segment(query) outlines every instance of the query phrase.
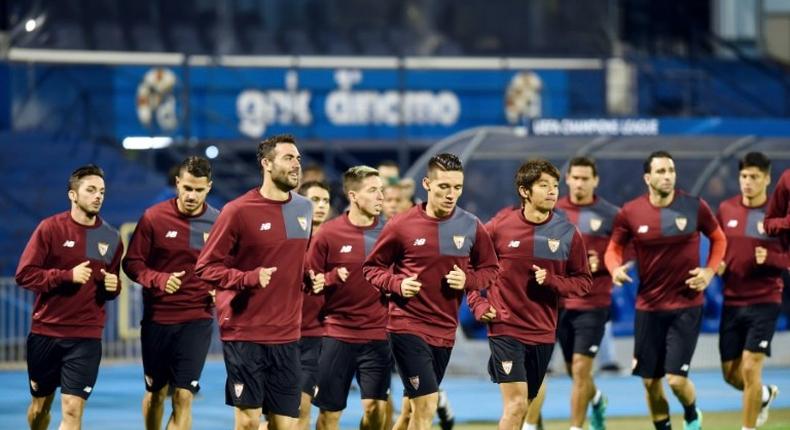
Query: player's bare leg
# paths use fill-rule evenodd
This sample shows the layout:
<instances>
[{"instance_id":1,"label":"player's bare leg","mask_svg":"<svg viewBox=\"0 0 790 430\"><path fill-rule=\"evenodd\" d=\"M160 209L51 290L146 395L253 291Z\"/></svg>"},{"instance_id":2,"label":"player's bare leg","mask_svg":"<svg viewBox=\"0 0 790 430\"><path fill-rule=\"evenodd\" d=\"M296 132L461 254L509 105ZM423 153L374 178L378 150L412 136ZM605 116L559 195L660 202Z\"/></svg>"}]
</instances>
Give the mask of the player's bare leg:
<instances>
[{"instance_id":1,"label":"player's bare leg","mask_svg":"<svg viewBox=\"0 0 790 430\"><path fill-rule=\"evenodd\" d=\"M432 393L410 399L411 416L409 421L408 430L430 430L436 411L438 404L438 392Z\"/></svg>"},{"instance_id":2,"label":"player's bare leg","mask_svg":"<svg viewBox=\"0 0 790 430\"><path fill-rule=\"evenodd\" d=\"M311 411L311 396L303 392L302 391L301 396L298 423L298 430L309 430L310 425Z\"/></svg>"},{"instance_id":3,"label":"player's bare leg","mask_svg":"<svg viewBox=\"0 0 790 430\"><path fill-rule=\"evenodd\" d=\"M544 379L538 392L535 398L528 402L527 411L523 419L522 429L536 429L540 427L542 406L545 400L547 385L546 379Z\"/></svg>"},{"instance_id":4,"label":"player's bare leg","mask_svg":"<svg viewBox=\"0 0 790 430\"><path fill-rule=\"evenodd\" d=\"M234 426L234 430L257 430L260 424L262 409L260 408L252 408L234 407L234 418L235 422Z\"/></svg>"},{"instance_id":5,"label":"player's bare leg","mask_svg":"<svg viewBox=\"0 0 790 430\"><path fill-rule=\"evenodd\" d=\"M643 378L643 383L645 388L647 403L651 416L652 421L655 422L669 419L669 405L663 389L663 378Z\"/></svg>"},{"instance_id":6,"label":"player's bare leg","mask_svg":"<svg viewBox=\"0 0 790 430\"><path fill-rule=\"evenodd\" d=\"M187 430L192 428L192 420L191 407L194 396L192 392L183 388L176 388L172 397L172 404L173 410L167 425L167 430Z\"/></svg>"},{"instance_id":7,"label":"player's bare leg","mask_svg":"<svg viewBox=\"0 0 790 430\"><path fill-rule=\"evenodd\" d=\"M386 400L366 399L362 399L363 416L360 425L360 430L385 430L387 401Z\"/></svg>"},{"instance_id":8,"label":"player's bare leg","mask_svg":"<svg viewBox=\"0 0 790 430\"><path fill-rule=\"evenodd\" d=\"M498 425L498 430L520 430L522 421L527 413L527 408L528 404L527 399L527 382L509 382L499 384L500 391L502 396L503 410L501 418Z\"/></svg>"},{"instance_id":9,"label":"player's bare leg","mask_svg":"<svg viewBox=\"0 0 790 430\"><path fill-rule=\"evenodd\" d=\"M571 368L572 383L571 402L571 417L570 421L572 426L581 428L584 423L588 405L597 391L593 380L592 373L593 358L582 354L573 354Z\"/></svg>"},{"instance_id":10,"label":"player's bare leg","mask_svg":"<svg viewBox=\"0 0 790 430\"><path fill-rule=\"evenodd\" d=\"M33 397L27 411L27 418L29 426L31 430L47 430L51 417L50 410L55 394L54 392L46 397Z\"/></svg>"},{"instance_id":11,"label":"player's bare leg","mask_svg":"<svg viewBox=\"0 0 790 430\"><path fill-rule=\"evenodd\" d=\"M81 427L81 422L86 401L81 397L62 393L61 398L62 420L58 430L79 430Z\"/></svg>"},{"instance_id":12,"label":"player's bare leg","mask_svg":"<svg viewBox=\"0 0 790 430\"><path fill-rule=\"evenodd\" d=\"M146 392L142 401L142 410L145 428L148 430L160 430L164 411L164 405L167 395L169 386L167 384L157 392L146 391Z\"/></svg>"},{"instance_id":13,"label":"player's bare leg","mask_svg":"<svg viewBox=\"0 0 790 430\"><path fill-rule=\"evenodd\" d=\"M411 405L408 397L402 397L401 411L398 417L393 426L393 430L404 430L408 429L411 413Z\"/></svg>"}]
</instances>

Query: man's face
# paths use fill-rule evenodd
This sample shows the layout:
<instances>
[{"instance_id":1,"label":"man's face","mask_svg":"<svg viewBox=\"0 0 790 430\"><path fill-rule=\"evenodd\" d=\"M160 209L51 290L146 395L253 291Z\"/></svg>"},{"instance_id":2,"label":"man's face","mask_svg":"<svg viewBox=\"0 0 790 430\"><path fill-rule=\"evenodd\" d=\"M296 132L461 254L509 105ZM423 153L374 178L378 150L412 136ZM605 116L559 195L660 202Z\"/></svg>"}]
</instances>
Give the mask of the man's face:
<instances>
[{"instance_id":1,"label":"man's face","mask_svg":"<svg viewBox=\"0 0 790 430\"><path fill-rule=\"evenodd\" d=\"M105 184L103 178L94 175L90 175L82 178L79 182L77 190L69 190L68 195L72 203L80 210L90 217L96 216L99 212L103 203L105 192Z\"/></svg>"},{"instance_id":2,"label":"man's face","mask_svg":"<svg viewBox=\"0 0 790 430\"><path fill-rule=\"evenodd\" d=\"M394 181L399 179L399 168L395 166L379 166L378 169L379 175L383 180L387 181L394 177Z\"/></svg>"},{"instance_id":3,"label":"man's face","mask_svg":"<svg viewBox=\"0 0 790 430\"><path fill-rule=\"evenodd\" d=\"M526 196L527 200L526 204L541 212L547 212L553 210L558 198L559 190L558 180L555 177L544 172L531 186L529 190L520 189L522 196Z\"/></svg>"},{"instance_id":4,"label":"man's face","mask_svg":"<svg viewBox=\"0 0 790 430\"><path fill-rule=\"evenodd\" d=\"M213 183L206 177L196 177L186 171L181 171L176 178L176 188L179 207L189 213L195 213L202 209L204 203Z\"/></svg>"},{"instance_id":5,"label":"man's face","mask_svg":"<svg viewBox=\"0 0 790 430\"><path fill-rule=\"evenodd\" d=\"M460 171L444 171L440 169L435 169L429 173L428 177L423 178L423 186L427 193L427 203L434 210L436 215L440 217L449 215L454 209L463 191L463 187L464 173Z\"/></svg>"},{"instance_id":6,"label":"man's face","mask_svg":"<svg viewBox=\"0 0 790 430\"><path fill-rule=\"evenodd\" d=\"M750 198L754 198L766 193L767 193L767 188L770 183L770 175L762 171L756 167L746 167L739 172L739 183L741 192L744 197Z\"/></svg>"},{"instance_id":7,"label":"man's face","mask_svg":"<svg viewBox=\"0 0 790 430\"><path fill-rule=\"evenodd\" d=\"M650 172L644 175L644 179L649 188L662 197L666 197L670 195L675 188L676 178L676 174L674 162L671 158L652 158L650 165Z\"/></svg>"},{"instance_id":8,"label":"man's face","mask_svg":"<svg viewBox=\"0 0 790 430\"><path fill-rule=\"evenodd\" d=\"M312 220L314 225L319 225L325 221L330 212L330 193L325 189L318 186L313 186L306 190L305 196L311 201L313 209L313 216Z\"/></svg>"},{"instance_id":9,"label":"man's face","mask_svg":"<svg viewBox=\"0 0 790 430\"><path fill-rule=\"evenodd\" d=\"M272 160L264 158L262 162L264 170L268 172L274 184L282 191L289 191L295 189L298 185L300 181L301 169L301 157L296 145L289 143L278 143L275 148Z\"/></svg>"},{"instance_id":10,"label":"man's face","mask_svg":"<svg viewBox=\"0 0 790 430\"><path fill-rule=\"evenodd\" d=\"M378 176L369 176L364 179L356 191L349 191L349 200L361 210L366 216L378 216L382 211L384 197L382 192L383 184L382 179Z\"/></svg>"},{"instance_id":11,"label":"man's face","mask_svg":"<svg viewBox=\"0 0 790 430\"><path fill-rule=\"evenodd\" d=\"M566 185L568 186L570 194L577 200L582 200L590 198L594 193L595 188L598 186L599 178L593 174L593 169L589 166L572 166L569 171L566 177Z\"/></svg>"},{"instance_id":12,"label":"man's face","mask_svg":"<svg viewBox=\"0 0 790 430\"><path fill-rule=\"evenodd\" d=\"M403 193L399 186L387 186L383 192L383 213L388 219L399 213L404 204L403 205L404 198Z\"/></svg>"}]
</instances>

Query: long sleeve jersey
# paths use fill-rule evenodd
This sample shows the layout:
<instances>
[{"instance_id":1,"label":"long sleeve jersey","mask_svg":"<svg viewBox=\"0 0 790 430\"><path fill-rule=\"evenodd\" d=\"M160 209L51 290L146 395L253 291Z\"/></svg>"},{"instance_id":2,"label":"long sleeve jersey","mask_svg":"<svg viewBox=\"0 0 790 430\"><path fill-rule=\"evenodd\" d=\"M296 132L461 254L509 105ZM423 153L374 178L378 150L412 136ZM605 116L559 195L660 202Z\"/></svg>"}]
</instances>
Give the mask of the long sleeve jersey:
<instances>
[{"instance_id":1,"label":"long sleeve jersey","mask_svg":"<svg viewBox=\"0 0 790 430\"><path fill-rule=\"evenodd\" d=\"M178 210L176 199L171 199L155 205L147 209L139 221L131 238L127 252L123 262L124 271L133 280L143 286L143 320L164 324L176 324L194 320L213 318L213 302L209 292L213 287L195 275L195 264L218 214L217 210L205 203L202 212L194 216L185 215ZM165 293L165 287L171 274L182 271L186 272L181 278L181 286L174 294Z\"/></svg>"},{"instance_id":2,"label":"long sleeve jersey","mask_svg":"<svg viewBox=\"0 0 790 430\"><path fill-rule=\"evenodd\" d=\"M785 249L790 249L790 169L786 169L782 174L769 200L765 213L765 229L768 235L779 237Z\"/></svg>"},{"instance_id":3,"label":"long sleeve jersey","mask_svg":"<svg viewBox=\"0 0 790 430\"><path fill-rule=\"evenodd\" d=\"M361 227L353 225L345 213L325 223L313 238L308 255L308 266L317 272L326 273L326 282L324 292L325 301L323 310L325 335L351 343L358 343L376 340L386 340L386 331L388 307L385 295L371 285L364 277L362 267L366 258L371 252L384 226L384 219L376 218L371 226ZM340 267L346 268L349 273L345 283L339 278L337 272Z\"/></svg>"},{"instance_id":4,"label":"long sleeve jersey","mask_svg":"<svg viewBox=\"0 0 790 430\"><path fill-rule=\"evenodd\" d=\"M383 292L390 293L388 331L395 333L406 333L418 335L428 344L439 347L449 347L454 344L459 308L464 292L448 287L445 277L457 264L466 274L465 290L485 289L496 280L498 272L497 260L489 235L476 216L460 208L456 208L448 217L438 219L428 216L423 204L415 206L406 212L395 217L386 224L373 250L364 263L363 270L366 279ZM419 294L410 298L403 298L400 287L402 280L414 274L422 285Z\"/></svg>"},{"instance_id":5,"label":"long sleeve jersey","mask_svg":"<svg viewBox=\"0 0 790 430\"><path fill-rule=\"evenodd\" d=\"M508 336L528 344L553 343L555 338L559 297L572 295L583 296L592 289L592 280L587 261L587 254L581 234L567 219L553 213L542 223L532 223L525 218L522 210L512 210L491 220L486 226L491 235L500 264L500 278L487 292L487 300L474 291L469 293L469 304L476 316L480 316L492 305L498 314L488 325L489 336ZM542 285L536 282L534 265L547 270L547 275Z\"/></svg>"},{"instance_id":6,"label":"long sleeve jersey","mask_svg":"<svg viewBox=\"0 0 790 430\"><path fill-rule=\"evenodd\" d=\"M256 188L225 205L218 217L196 264L196 272L199 277L217 288L216 305L221 338L225 341L247 341L265 344L276 344L292 342L300 338L304 273L304 262L311 230L312 208L310 201L292 191L287 201L276 201L264 198ZM262 288L259 281L260 269L276 267L267 286Z\"/></svg>"},{"instance_id":7,"label":"long sleeve jersey","mask_svg":"<svg viewBox=\"0 0 790 430\"><path fill-rule=\"evenodd\" d=\"M101 270L118 275L123 249L123 245L118 231L98 217L93 226L83 226L72 219L70 212L66 211L45 219L37 226L23 252L16 273L16 282L21 286L36 293L32 319L31 333L61 338L87 338L100 339L106 318L104 306L106 301L114 299L120 293L121 285L113 292L106 291ZM89 261L92 272L90 279L84 284L73 283L72 269L84 261Z\"/></svg>"}]
</instances>

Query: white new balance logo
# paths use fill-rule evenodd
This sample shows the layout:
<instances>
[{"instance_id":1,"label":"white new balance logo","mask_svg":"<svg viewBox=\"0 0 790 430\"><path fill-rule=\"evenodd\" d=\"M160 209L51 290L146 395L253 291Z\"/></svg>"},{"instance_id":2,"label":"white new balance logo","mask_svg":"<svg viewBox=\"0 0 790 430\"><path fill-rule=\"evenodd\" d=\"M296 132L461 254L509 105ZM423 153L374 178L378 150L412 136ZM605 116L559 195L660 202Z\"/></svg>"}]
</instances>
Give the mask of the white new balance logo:
<instances>
[{"instance_id":1,"label":"white new balance logo","mask_svg":"<svg viewBox=\"0 0 790 430\"><path fill-rule=\"evenodd\" d=\"M260 225L260 227L259 231L271 230L271 223L269 222L265 222Z\"/></svg>"},{"instance_id":2,"label":"white new balance logo","mask_svg":"<svg viewBox=\"0 0 790 430\"><path fill-rule=\"evenodd\" d=\"M513 240L509 242L508 247L511 248L518 248L520 245L520 241L518 240Z\"/></svg>"},{"instance_id":3,"label":"white new balance logo","mask_svg":"<svg viewBox=\"0 0 790 430\"><path fill-rule=\"evenodd\" d=\"M637 232L640 233L647 233L649 229L650 228L646 225L640 225L638 228Z\"/></svg>"},{"instance_id":4,"label":"white new balance logo","mask_svg":"<svg viewBox=\"0 0 790 430\"><path fill-rule=\"evenodd\" d=\"M425 245L426 241L426 239L424 238L419 238L414 241L413 246L421 246Z\"/></svg>"},{"instance_id":5,"label":"white new balance logo","mask_svg":"<svg viewBox=\"0 0 790 430\"><path fill-rule=\"evenodd\" d=\"M178 233L178 232L174 230L169 230L171 231L167 231L165 237L168 238L176 238Z\"/></svg>"},{"instance_id":6,"label":"white new balance logo","mask_svg":"<svg viewBox=\"0 0 790 430\"><path fill-rule=\"evenodd\" d=\"M67 240L63 243L63 247L72 248L75 246L75 241L71 240Z\"/></svg>"},{"instance_id":7,"label":"white new balance logo","mask_svg":"<svg viewBox=\"0 0 790 430\"><path fill-rule=\"evenodd\" d=\"M339 252L342 253L350 253L352 250L352 245L343 245L340 250Z\"/></svg>"}]
</instances>

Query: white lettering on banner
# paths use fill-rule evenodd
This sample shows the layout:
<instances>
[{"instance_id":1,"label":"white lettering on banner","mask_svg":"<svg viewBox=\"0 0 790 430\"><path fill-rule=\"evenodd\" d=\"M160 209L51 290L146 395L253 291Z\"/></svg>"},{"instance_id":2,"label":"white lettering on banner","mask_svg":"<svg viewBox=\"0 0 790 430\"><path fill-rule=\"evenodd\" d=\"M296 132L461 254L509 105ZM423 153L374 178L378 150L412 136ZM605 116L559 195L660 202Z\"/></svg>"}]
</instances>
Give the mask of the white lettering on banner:
<instances>
[{"instance_id":1,"label":"white lettering on banner","mask_svg":"<svg viewBox=\"0 0 790 430\"><path fill-rule=\"evenodd\" d=\"M261 137L265 133L267 126L274 124L287 125L308 125L313 121L309 106L312 94L306 90L298 91L298 74L294 71L288 71L285 78L286 90L275 90L263 91L248 89L241 92L237 98L236 106L239 119L239 131L244 135L255 138Z\"/></svg>"},{"instance_id":2,"label":"white lettering on banner","mask_svg":"<svg viewBox=\"0 0 790 430\"><path fill-rule=\"evenodd\" d=\"M659 121L655 119L537 119L532 121L532 134L538 136L550 136L555 135L564 136L587 135L641 136L653 136L659 134Z\"/></svg>"}]
</instances>

